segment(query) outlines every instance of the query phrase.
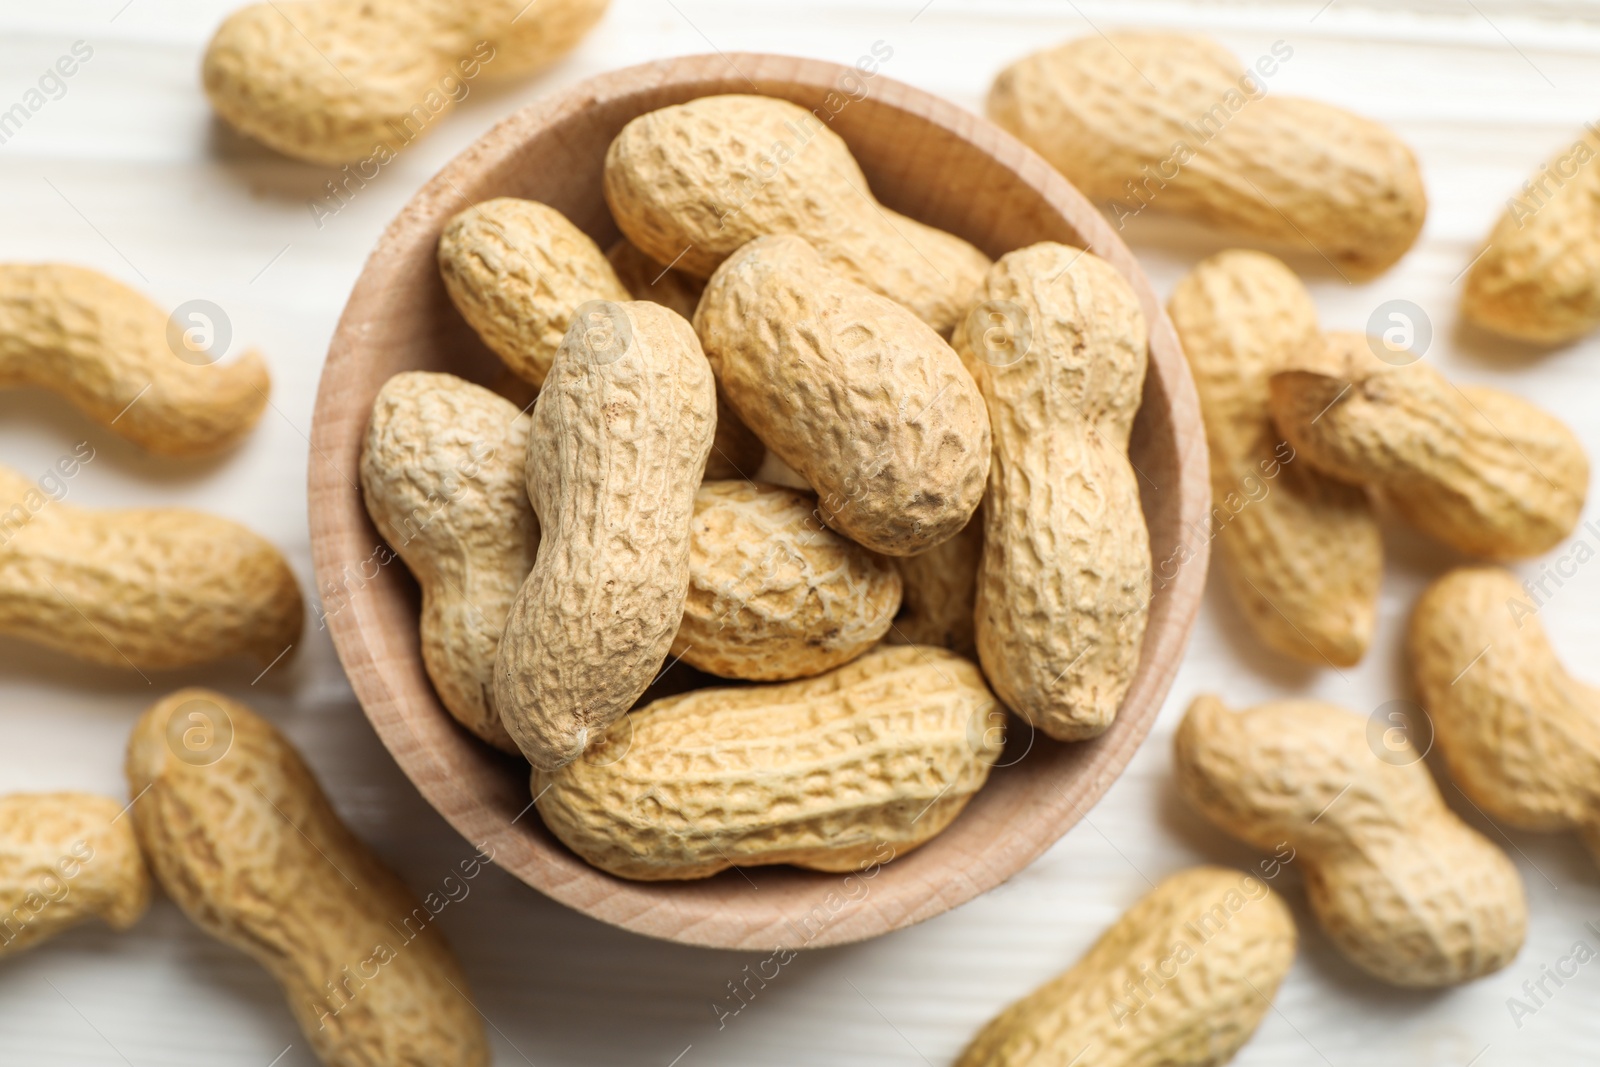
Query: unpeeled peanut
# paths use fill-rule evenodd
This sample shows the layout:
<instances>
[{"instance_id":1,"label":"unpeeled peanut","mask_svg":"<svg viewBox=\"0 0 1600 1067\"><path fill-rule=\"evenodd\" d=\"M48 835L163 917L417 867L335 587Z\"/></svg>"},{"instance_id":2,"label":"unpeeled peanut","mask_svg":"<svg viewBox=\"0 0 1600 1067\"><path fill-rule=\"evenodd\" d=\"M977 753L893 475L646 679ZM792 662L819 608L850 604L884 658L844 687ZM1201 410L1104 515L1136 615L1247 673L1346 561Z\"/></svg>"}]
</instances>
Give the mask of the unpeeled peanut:
<instances>
[{"instance_id":1,"label":"unpeeled peanut","mask_svg":"<svg viewBox=\"0 0 1600 1067\"><path fill-rule=\"evenodd\" d=\"M1507 572L1496 568L1476 567L1455 569L1434 582L1418 601L1410 623L1409 646L1413 674L1452 779L1473 802L1495 818L1522 829L1538 831L1577 830L1600 860L1600 689L1573 678L1560 663L1537 616L1541 601Z\"/></svg>"},{"instance_id":2,"label":"unpeeled peanut","mask_svg":"<svg viewBox=\"0 0 1600 1067\"><path fill-rule=\"evenodd\" d=\"M230 448L253 429L267 403L270 381L262 356L253 350L226 364L192 363L178 356L171 340L180 327L144 296L99 272L60 264L0 264L0 385L34 385L56 391L100 425L151 452L171 456L205 456Z\"/></svg>"},{"instance_id":3,"label":"unpeeled peanut","mask_svg":"<svg viewBox=\"0 0 1600 1067\"><path fill-rule=\"evenodd\" d=\"M1468 320L1503 335L1534 343L1553 344L1575 340L1600 325L1600 195L1600 130L1590 123L1579 137L1556 154L1510 199L1468 272L1461 307Z\"/></svg>"},{"instance_id":4,"label":"unpeeled peanut","mask_svg":"<svg viewBox=\"0 0 1600 1067\"><path fill-rule=\"evenodd\" d=\"M504 197L476 204L451 217L440 237L436 254L440 272L454 305L483 341L514 373L537 386L543 383L556 352L579 307L591 300L627 301L631 297L596 244L556 209L535 201Z\"/></svg>"},{"instance_id":5,"label":"unpeeled peanut","mask_svg":"<svg viewBox=\"0 0 1600 1067\"><path fill-rule=\"evenodd\" d=\"M682 621L670 653L697 669L725 677L759 680L794 679L818 674L855 658L879 640L891 625L901 594L901 578L890 563L824 527L816 517L816 498L798 491L741 480L705 481L696 494L691 532L690 581Z\"/></svg>"},{"instance_id":6,"label":"unpeeled peanut","mask_svg":"<svg viewBox=\"0 0 1600 1067\"><path fill-rule=\"evenodd\" d=\"M228 520L177 507L87 512L51 496L16 472L0 467L0 633L22 638L90 662L140 670L184 667L242 654L269 666L300 640L304 604L295 578L280 552L263 538Z\"/></svg>"},{"instance_id":7,"label":"unpeeled peanut","mask_svg":"<svg viewBox=\"0 0 1600 1067\"><path fill-rule=\"evenodd\" d=\"M130 821L122 821L122 805L108 798L82 793L41 793L0 796L0 957L18 952L88 918L101 917L113 930L127 930L143 915L150 900L150 880Z\"/></svg>"},{"instance_id":8,"label":"unpeeled peanut","mask_svg":"<svg viewBox=\"0 0 1600 1067\"><path fill-rule=\"evenodd\" d=\"M316 1055L330 1067L487 1067L491 1053L460 966L434 923L434 916L338 817L299 754L283 735L249 709L214 692L190 688L173 694L153 705L136 723L127 748L126 773L134 802L130 811L145 857L167 894L204 931L252 956L281 984L291 1011Z\"/></svg>"},{"instance_id":9,"label":"unpeeled peanut","mask_svg":"<svg viewBox=\"0 0 1600 1067\"><path fill-rule=\"evenodd\" d=\"M420 635L423 664L445 708L474 734L506 751L517 751L493 703L493 664L511 604L535 561L540 531L527 497L524 474L530 417L493 393L448 374L406 372L389 379L376 398L361 455L360 476L367 510L382 537L405 562L423 590Z\"/></svg>"},{"instance_id":10,"label":"unpeeled peanut","mask_svg":"<svg viewBox=\"0 0 1600 1067\"><path fill-rule=\"evenodd\" d=\"M1380 979L1400 986L1435 987L1463 982L1498 970L1513 959L1523 943L1528 915L1520 877L1505 854L1446 807L1421 756L1405 739L1384 742L1382 759L1370 739L1368 720L1330 704L1306 700L1273 701L1242 712L1229 711L1216 697L1202 695L1193 702L1178 729L1175 744L1177 781L1186 798L1221 829L1261 849L1288 846L1303 865L1310 908L1335 945L1356 964Z\"/></svg>"},{"instance_id":11,"label":"unpeeled peanut","mask_svg":"<svg viewBox=\"0 0 1600 1067\"><path fill-rule=\"evenodd\" d=\"M1234 250L1216 254L1196 266L1177 286L1168 307L1197 384L1210 454L1214 533L1230 590L1256 636L1271 649L1309 663L1345 666L1360 661L1374 632L1383 552L1377 522L1364 490L1327 477L1299 457L1274 426L1268 409L1270 377L1320 353L1323 343L1310 295L1288 267L1266 254Z\"/></svg>"},{"instance_id":12,"label":"unpeeled peanut","mask_svg":"<svg viewBox=\"0 0 1600 1067\"><path fill-rule=\"evenodd\" d=\"M982 784L1003 746L1003 715L975 665L940 648L882 648L816 678L773 685L704 689L654 702L611 725L586 756L555 771L533 770L532 789L542 818L553 833L588 862L618 877L643 880L704 878L731 867L788 863L823 871L849 871L904 854L949 826Z\"/></svg>"},{"instance_id":13,"label":"unpeeled peanut","mask_svg":"<svg viewBox=\"0 0 1600 1067\"><path fill-rule=\"evenodd\" d=\"M1269 403L1276 425L1301 458L1335 478L1376 489L1412 526L1464 553L1501 559L1535 555L1552 548L1575 529L1586 497L1590 468L1582 445L1574 433L1551 414L1512 394L1486 387L1456 386L1422 360L1395 366L1375 358L1363 334L1337 334L1329 337L1330 367L1281 371L1271 377Z\"/></svg>"},{"instance_id":14,"label":"unpeeled peanut","mask_svg":"<svg viewBox=\"0 0 1600 1067\"><path fill-rule=\"evenodd\" d=\"M793 234L804 238L817 249L828 271L906 305L933 328L947 336L990 263L984 255L964 240L889 210L876 202L847 144L814 113L789 102L762 96L723 94L649 112L629 122L608 149L604 175L604 194L620 229L645 255L699 278L708 278L735 250L764 235Z\"/></svg>"},{"instance_id":15,"label":"unpeeled peanut","mask_svg":"<svg viewBox=\"0 0 1600 1067\"><path fill-rule=\"evenodd\" d=\"M954 536L966 524L982 497L990 459L990 434L981 394L951 346L902 306L838 274L804 239L774 235L753 240L725 261L708 284L694 322L726 400L773 454L794 469L819 495L824 522L872 550L898 556L915 554Z\"/></svg>"},{"instance_id":16,"label":"unpeeled peanut","mask_svg":"<svg viewBox=\"0 0 1600 1067\"><path fill-rule=\"evenodd\" d=\"M1255 876L1217 867L1197 867L1168 876L1124 913L1071 969L1014 1003L984 1026L957 1060L957 1067L1205 1067L1226 1063L1253 1035L1295 958L1296 932L1292 916L1280 898Z\"/></svg>"},{"instance_id":17,"label":"unpeeled peanut","mask_svg":"<svg viewBox=\"0 0 1600 1067\"><path fill-rule=\"evenodd\" d=\"M1132 423L1139 406L1147 359L1147 328L1135 294L1114 267L1082 250L1048 242L1007 254L988 272L976 309L956 335L957 347L987 401L994 454L984 504L983 553L976 584L975 639L986 676L1005 705L1057 740L1082 740L1104 732L1116 715L1137 668L1151 593L1151 559L1136 477L1127 452Z\"/></svg>"},{"instance_id":18,"label":"unpeeled peanut","mask_svg":"<svg viewBox=\"0 0 1600 1067\"><path fill-rule=\"evenodd\" d=\"M389 162L451 106L469 95L473 79L501 80L525 75L570 51L606 10L608 0L484 0L464 5L441 0L273 0L238 9L223 22L207 47L201 72L206 93L216 111L233 126L284 154L312 162L330 164L359 161L374 168Z\"/></svg>"},{"instance_id":19,"label":"unpeeled peanut","mask_svg":"<svg viewBox=\"0 0 1600 1067\"><path fill-rule=\"evenodd\" d=\"M958 535L922 553L892 560L901 575L903 588L901 607L885 640L892 644L932 645L947 648L967 658L978 660L974 619L978 573L983 551L983 521L981 508Z\"/></svg>"},{"instance_id":20,"label":"unpeeled peanut","mask_svg":"<svg viewBox=\"0 0 1600 1067\"><path fill-rule=\"evenodd\" d=\"M1387 269L1413 245L1426 215L1426 195L1413 153L1387 127L1333 106L1301 98L1274 95L1226 49L1202 35L1125 31L1084 37L1022 59L998 75L988 98L989 117L1039 152L1090 198L1112 202L1118 223L1146 208L1188 216L1228 232L1251 236L1282 247L1311 251L1364 275ZM1279 41L1257 67L1270 73L1293 52Z\"/></svg>"},{"instance_id":21,"label":"unpeeled peanut","mask_svg":"<svg viewBox=\"0 0 1600 1067\"><path fill-rule=\"evenodd\" d=\"M527 489L543 535L536 561L515 599L496 655L493 702L518 749L537 767L554 769L580 756L589 740L629 709L659 671L681 622L689 579L690 533L695 495L715 431L715 388L711 369L688 322L653 302L593 302L567 332L535 406L526 459Z\"/></svg>"}]
</instances>

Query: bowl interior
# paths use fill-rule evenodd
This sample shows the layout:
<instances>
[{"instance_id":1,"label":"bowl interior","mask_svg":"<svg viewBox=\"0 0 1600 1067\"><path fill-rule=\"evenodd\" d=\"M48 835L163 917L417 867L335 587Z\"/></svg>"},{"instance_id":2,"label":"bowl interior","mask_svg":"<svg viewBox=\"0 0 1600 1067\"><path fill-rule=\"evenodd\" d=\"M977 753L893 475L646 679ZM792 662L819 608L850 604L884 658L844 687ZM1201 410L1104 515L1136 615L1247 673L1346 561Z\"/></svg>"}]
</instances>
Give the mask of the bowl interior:
<instances>
[{"instance_id":1,"label":"bowl interior","mask_svg":"<svg viewBox=\"0 0 1600 1067\"><path fill-rule=\"evenodd\" d=\"M385 233L355 287L330 349L317 401L310 468L310 512L319 591L338 652L368 716L392 754L426 797L471 843L490 842L497 862L537 889L599 919L657 937L726 948L797 948L859 940L925 919L979 895L1021 869L1081 818L1122 770L1156 717L1178 664L1205 579L1208 511L1206 457L1194 389L1172 328L1134 259L1099 213L1035 154L983 119L910 87L835 64L770 55L733 54L669 60L607 74L520 111L490 131L420 190ZM1015 723L1003 764L955 823L930 843L858 879L781 867L734 870L700 882L633 884L592 869L553 838L530 808L527 767L470 738L439 705L420 662L417 587L401 565L367 572L380 538L365 514L356 478L361 442L374 396L390 375L407 370L442 370L487 383L499 366L452 307L435 268L435 242L447 218L473 203L501 195L537 199L562 211L604 248L619 235L601 195L602 162L609 143L626 122L646 111L718 93L761 93L815 108L849 144L883 204L964 237L993 256L1046 239L1086 246L1124 273L1137 292L1151 326L1150 367L1130 452L1140 477L1156 575L1148 632L1136 678L1114 727L1093 742L1062 746Z\"/></svg>"}]
</instances>

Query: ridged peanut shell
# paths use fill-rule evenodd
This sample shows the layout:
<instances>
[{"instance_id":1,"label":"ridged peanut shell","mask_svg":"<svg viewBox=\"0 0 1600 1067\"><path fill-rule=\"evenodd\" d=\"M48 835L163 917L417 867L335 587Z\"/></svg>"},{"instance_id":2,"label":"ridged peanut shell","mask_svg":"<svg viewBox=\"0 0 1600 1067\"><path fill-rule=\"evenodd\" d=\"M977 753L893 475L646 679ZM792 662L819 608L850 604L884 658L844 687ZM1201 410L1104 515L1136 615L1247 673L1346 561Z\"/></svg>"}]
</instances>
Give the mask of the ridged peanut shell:
<instances>
[{"instance_id":1,"label":"ridged peanut shell","mask_svg":"<svg viewBox=\"0 0 1600 1067\"><path fill-rule=\"evenodd\" d=\"M490 1055L483 1026L460 967L428 910L339 818L299 754L282 734L243 705L206 690L188 688L160 700L138 720L129 741L125 770L134 801L130 813L146 858L168 896L206 933L250 955L276 978L310 1047L327 1067L487 1067ZM210 730L197 745L186 740L191 730Z\"/></svg>"},{"instance_id":2,"label":"ridged peanut shell","mask_svg":"<svg viewBox=\"0 0 1600 1067\"><path fill-rule=\"evenodd\" d=\"M607 151L604 176L604 194L621 231L647 256L698 278L708 278L729 255L755 238L777 234L795 234L814 245L830 272L905 305L938 332L948 335L990 262L966 241L878 205L847 145L816 114L786 101L754 95L710 96L643 114L626 125Z\"/></svg>"},{"instance_id":3,"label":"ridged peanut shell","mask_svg":"<svg viewBox=\"0 0 1600 1067\"><path fill-rule=\"evenodd\" d=\"M788 863L817 870L845 872L906 853L945 829L982 785L1003 744L1003 715L975 665L942 649L904 647L879 649L819 677L781 684L702 690L653 702L612 725L589 755L554 772L533 771L532 789L546 826L574 852L607 873L636 880L701 879L731 867Z\"/></svg>"},{"instance_id":4,"label":"ridged peanut shell","mask_svg":"<svg viewBox=\"0 0 1600 1067\"><path fill-rule=\"evenodd\" d=\"M305 609L297 581L280 551L262 538L230 520L176 507L89 512L51 497L19 473L0 467L0 631L93 663L144 670L186 667L244 654L267 666L299 642Z\"/></svg>"},{"instance_id":5,"label":"ridged peanut shell","mask_svg":"<svg viewBox=\"0 0 1600 1067\"><path fill-rule=\"evenodd\" d=\"M988 116L1037 151L1092 199L1110 201L1118 222L1145 209L1186 216L1226 232L1326 258L1359 275L1375 274L1389 267L1412 246L1423 224L1428 203L1414 155L1389 128L1328 104L1274 93L1223 46L1198 34L1116 31L1082 37L1024 58L1001 72L988 95Z\"/></svg>"},{"instance_id":6,"label":"ridged peanut shell","mask_svg":"<svg viewBox=\"0 0 1600 1067\"><path fill-rule=\"evenodd\" d=\"M589 304L596 322L575 322L566 334L534 409L525 467L528 492L543 536L534 567L516 595L497 654L493 701L518 748L537 767L553 769L578 757L592 737L626 712L659 672L681 622L688 587L693 504L710 449L716 417L713 373L688 322L660 305L644 302Z\"/></svg>"},{"instance_id":7,"label":"ridged peanut shell","mask_svg":"<svg viewBox=\"0 0 1600 1067\"><path fill-rule=\"evenodd\" d=\"M1147 328L1135 293L1116 270L1093 254L1057 243L1041 243L1007 254L988 272L976 310L957 333L957 347L986 399L994 452L984 504L983 552L977 578L974 634L985 674L1005 705L1059 741L1095 737L1111 725L1137 669L1151 594L1151 559L1138 482L1127 452L1132 423L1139 406L1147 361ZM1007 320L997 334L993 316Z\"/></svg>"},{"instance_id":8,"label":"ridged peanut shell","mask_svg":"<svg viewBox=\"0 0 1600 1067\"><path fill-rule=\"evenodd\" d=\"M1543 345L1573 341L1600 325L1600 168L1594 164L1600 153L1600 131L1591 123L1575 141L1563 147L1511 197L1467 274L1461 307L1467 320L1506 336Z\"/></svg>"},{"instance_id":9,"label":"ridged peanut shell","mask_svg":"<svg viewBox=\"0 0 1600 1067\"><path fill-rule=\"evenodd\" d=\"M453 303L483 341L513 372L538 386L544 382L554 355L580 306L592 300L624 301L632 298L594 242L554 208L535 201L504 197L476 204L451 217L440 236L437 253L440 272Z\"/></svg>"},{"instance_id":10,"label":"ridged peanut shell","mask_svg":"<svg viewBox=\"0 0 1600 1067\"><path fill-rule=\"evenodd\" d=\"M17 794L0 797L0 958L25 949L93 916L119 932L128 929L143 915L150 901L151 883L130 820L122 818L122 803L92 794L64 792Z\"/></svg>"},{"instance_id":11,"label":"ridged peanut shell","mask_svg":"<svg viewBox=\"0 0 1600 1067\"><path fill-rule=\"evenodd\" d=\"M1297 943L1292 915L1279 897L1253 875L1217 867L1196 867L1166 877L1119 918L1072 968L1013 1004L985 1025L956 1061L956 1067L1204 1067L1226 1063L1254 1034L1292 963Z\"/></svg>"},{"instance_id":12,"label":"ridged peanut shell","mask_svg":"<svg viewBox=\"0 0 1600 1067\"><path fill-rule=\"evenodd\" d=\"M234 446L255 427L267 403L270 381L264 361L254 349L229 362L198 365L179 358L170 342L169 316L141 294L96 271L59 264L0 264L0 386L34 385L58 393L100 425L154 454L183 457L212 455Z\"/></svg>"},{"instance_id":13,"label":"ridged peanut shell","mask_svg":"<svg viewBox=\"0 0 1600 1067\"><path fill-rule=\"evenodd\" d=\"M821 525L815 497L794 490L741 480L704 481L696 494L691 535L690 582L682 621L670 654L699 669L723 677L767 681L809 677L843 664L866 651L887 632L899 604L902 581L891 563Z\"/></svg>"},{"instance_id":14,"label":"ridged peanut shell","mask_svg":"<svg viewBox=\"0 0 1600 1067\"><path fill-rule=\"evenodd\" d=\"M1600 689L1573 678L1558 659L1537 613L1552 587L1520 584L1512 574L1494 567L1456 568L1434 582L1417 602L1410 622L1409 645L1412 673L1452 779L1476 805L1494 818L1521 829L1540 831L1579 830L1600 857Z\"/></svg>"},{"instance_id":15,"label":"ridged peanut shell","mask_svg":"<svg viewBox=\"0 0 1600 1067\"><path fill-rule=\"evenodd\" d=\"M405 563L422 588L420 640L424 666L445 708L475 735L506 751L517 751L493 703L493 663L512 602L535 562L540 531L527 497L524 470L531 417L489 391L448 374L405 371L387 381L375 399L359 465L366 508L380 534Z\"/></svg>"},{"instance_id":16,"label":"ridged peanut shell","mask_svg":"<svg viewBox=\"0 0 1600 1067\"><path fill-rule=\"evenodd\" d=\"M356 172L383 165L433 125L448 108L471 94L475 79L498 80L527 74L570 51L606 10L608 0L480 0L466 5L447 0L389 0L381 5L357 0L273 0L241 7L224 20L207 47L202 66L202 83L213 108L234 127L288 156L320 164L363 163Z\"/></svg>"},{"instance_id":17,"label":"ridged peanut shell","mask_svg":"<svg viewBox=\"0 0 1600 1067\"><path fill-rule=\"evenodd\" d=\"M838 274L805 240L791 235L755 239L728 259L708 283L694 322L727 402L771 451L801 475L819 496L824 522L870 549L895 557L916 554L956 535L980 503L989 466L990 434L981 394L952 348L905 308Z\"/></svg>"},{"instance_id":18,"label":"ridged peanut shell","mask_svg":"<svg viewBox=\"0 0 1600 1067\"><path fill-rule=\"evenodd\" d=\"M1554 547L1577 527L1590 479L1588 459L1577 436L1555 416L1512 394L1486 387L1455 385L1422 360L1388 366L1368 355L1366 337L1346 334L1330 339L1330 347L1350 353L1341 369L1279 371L1270 381L1270 406L1276 425L1301 457L1333 477L1376 490L1413 526L1463 553L1500 559L1537 555Z\"/></svg>"},{"instance_id":19,"label":"ridged peanut shell","mask_svg":"<svg viewBox=\"0 0 1600 1067\"><path fill-rule=\"evenodd\" d=\"M1360 660L1373 636L1382 567L1382 549L1377 521L1365 492L1317 471L1284 440L1271 419L1269 382L1273 374L1322 357L1323 343L1310 294L1283 263L1262 253L1230 250L1205 259L1178 283L1168 307L1195 379L1209 446L1213 505L1211 527L1231 593L1257 638L1275 651L1314 665L1350 666Z\"/></svg>"},{"instance_id":20,"label":"ridged peanut shell","mask_svg":"<svg viewBox=\"0 0 1600 1067\"><path fill-rule=\"evenodd\" d=\"M900 609L885 640L891 644L931 645L946 648L974 661L978 658L974 622L978 572L983 550L983 521L981 509L956 536L918 555L898 558L893 561L901 576L903 589Z\"/></svg>"},{"instance_id":21,"label":"ridged peanut shell","mask_svg":"<svg viewBox=\"0 0 1600 1067\"><path fill-rule=\"evenodd\" d=\"M1222 830L1259 848L1277 850L1287 843L1304 869L1310 907L1334 944L1357 965L1382 980L1400 986L1432 988L1464 982L1497 971L1516 957L1526 933L1527 911L1520 876L1506 854L1447 808L1421 756L1404 737L1375 739L1368 718L1327 703L1304 700L1273 701L1242 712L1229 711L1216 697L1201 695L1191 705L1176 735L1176 779L1185 797Z\"/></svg>"}]
</instances>

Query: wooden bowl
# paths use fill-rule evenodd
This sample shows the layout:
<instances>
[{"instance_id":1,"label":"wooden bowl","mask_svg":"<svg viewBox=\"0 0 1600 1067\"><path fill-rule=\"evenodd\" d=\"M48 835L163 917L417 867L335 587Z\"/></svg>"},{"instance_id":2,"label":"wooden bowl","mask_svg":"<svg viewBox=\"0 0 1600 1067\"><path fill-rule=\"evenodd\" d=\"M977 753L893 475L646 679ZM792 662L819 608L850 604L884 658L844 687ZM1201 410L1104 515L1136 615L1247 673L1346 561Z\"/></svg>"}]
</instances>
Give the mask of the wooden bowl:
<instances>
[{"instance_id":1,"label":"wooden bowl","mask_svg":"<svg viewBox=\"0 0 1600 1067\"><path fill-rule=\"evenodd\" d=\"M732 950L823 946L868 938L927 919L991 889L1029 863L1078 821L1117 777L1151 727L1178 666L1204 585L1209 504L1207 458L1195 391L1172 326L1132 256L1097 210L1029 148L974 114L911 87L830 63L768 54L676 58L606 74L519 111L495 127L423 187L387 229L356 284L331 345L317 400L309 472L310 518L319 588L338 653L369 719L405 773L469 843L489 842L497 863L545 894L601 920L647 935ZM992 257L1046 239L1086 246L1117 268L1135 288L1151 327L1149 371L1130 453L1140 473L1157 580L1138 676L1112 729L1092 742L1064 745L1016 728L1002 765L951 828L921 848L885 865L864 883L787 867L736 869L704 881L644 884L620 880L590 867L548 833L531 807L527 767L468 736L438 703L419 656L417 588L401 563L375 569L372 559L382 541L367 517L358 487L358 457L373 398L390 375L409 370L448 371L484 382L498 367L449 302L435 263L435 244L447 218L474 202L505 195L535 199L558 208L605 248L619 235L600 192L606 147L626 122L643 113L700 96L757 92L837 112L831 125L850 145L882 203L972 241Z\"/></svg>"}]
</instances>

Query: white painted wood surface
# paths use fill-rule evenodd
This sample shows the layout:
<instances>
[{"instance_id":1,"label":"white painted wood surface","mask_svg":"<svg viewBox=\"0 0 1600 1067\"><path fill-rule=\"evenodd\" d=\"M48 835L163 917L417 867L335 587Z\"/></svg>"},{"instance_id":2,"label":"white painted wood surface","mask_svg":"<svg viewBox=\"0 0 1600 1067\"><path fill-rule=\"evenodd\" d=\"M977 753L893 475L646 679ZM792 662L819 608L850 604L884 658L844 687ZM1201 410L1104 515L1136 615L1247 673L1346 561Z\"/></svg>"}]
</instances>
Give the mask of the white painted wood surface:
<instances>
[{"instance_id":1,"label":"white painted wood surface","mask_svg":"<svg viewBox=\"0 0 1600 1067\"><path fill-rule=\"evenodd\" d=\"M1270 89L1317 96L1390 122L1420 155L1433 206L1420 244L1398 267L1372 283L1352 287L1319 263L1304 263L1327 327L1359 329L1384 300L1411 299L1432 316L1431 360L1459 379L1508 386L1558 412L1600 450L1600 339L1547 354L1518 349L1457 328L1458 276L1511 191L1584 121L1600 117L1600 4L1506 0L1255 4L986 0L618 0L599 31L560 66L519 87L482 87L319 229L311 209L329 172L278 158L215 123L197 87L198 58L226 0L0 1L0 111L14 103L78 40L94 55L0 150L0 259L56 259L97 267L173 305L198 296L225 308L238 345L261 346L277 376L272 410L242 450L218 462L173 464L144 457L37 390L0 393L0 462L35 474L86 439L97 456L69 485L73 503L96 507L165 503L202 507L246 522L281 544L310 588L304 492L310 410L323 353L347 291L380 228L428 175L507 111L596 72L660 56L723 49L786 51L850 62L882 40L894 50L883 71L977 109L992 74L1014 56L1060 39L1122 24L1206 28L1248 60L1281 39L1295 50ZM868 944L807 954L787 965L735 1016L727 985L762 957L655 944L569 913L494 869L477 877L441 916L490 1021L497 1064L945 1064L991 1012L1070 963L1153 879L1195 861L1248 864L1258 857L1203 826L1170 789L1170 731L1193 693L1214 689L1234 702L1310 693L1366 713L1407 692L1400 642L1408 607L1427 580L1452 562L1447 552L1395 527L1376 646L1361 667L1335 672L1288 667L1255 648L1215 581L1161 725L1104 802L1042 860L991 895L929 923ZM326 637L313 626L296 659L261 676L244 664L144 680L0 641L0 791L81 789L125 796L119 764L132 719L160 693L188 681L225 688L281 723L305 751L340 811L421 892L437 888L470 852L397 773L356 707ZM1588 1062L1600 1055L1600 966L1587 966L1517 1026L1506 1002L1580 940L1600 948L1600 872L1573 840L1500 832L1445 784L1446 799L1510 850L1526 881L1533 918L1525 951L1505 972L1464 988L1431 994L1394 991L1363 978L1304 920L1302 952L1275 1006L1238 1064L1481 1065ZM314 1063L271 981L248 959L203 937L164 899L126 936L87 926L0 966L0 1065L300 1066ZM1570 665L1600 680L1600 566L1584 565L1549 597L1541 615ZM1161 292L1218 242L1146 214L1128 235ZM1277 880L1306 920L1298 870Z\"/></svg>"}]
</instances>

